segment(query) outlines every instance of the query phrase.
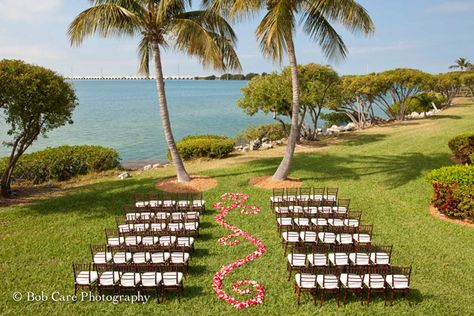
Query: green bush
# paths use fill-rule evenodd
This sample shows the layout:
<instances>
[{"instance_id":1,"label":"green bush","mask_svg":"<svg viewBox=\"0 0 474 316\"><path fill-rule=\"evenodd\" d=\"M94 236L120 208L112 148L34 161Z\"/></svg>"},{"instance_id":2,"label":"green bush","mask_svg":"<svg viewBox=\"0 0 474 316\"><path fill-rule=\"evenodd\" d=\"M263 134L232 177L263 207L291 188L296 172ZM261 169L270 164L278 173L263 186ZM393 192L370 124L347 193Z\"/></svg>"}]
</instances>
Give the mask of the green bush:
<instances>
[{"instance_id":1,"label":"green bush","mask_svg":"<svg viewBox=\"0 0 474 316\"><path fill-rule=\"evenodd\" d=\"M268 138L271 141L275 141L280 140L288 136L282 124L266 124L262 125L259 125L255 127L251 125L247 127L248 128L236 137L238 140L242 138L245 142L249 142L256 139L261 140L264 138ZM287 127L288 133L291 127L289 124L285 126Z\"/></svg>"},{"instance_id":2,"label":"green bush","mask_svg":"<svg viewBox=\"0 0 474 316\"><path fill-rule=\"evenodd\" d=\"M233 150L235 144L233 140L225 136L213 135L197 135L195 136L189 136L184 138L176 144L178 151L183 159L186 160L205 157L208 158L226 158ZM170 151L168 149L167 154L168 159L171 159Z\"/></svg>"},{"instance_id":3,"label":"green bush","mask_svg":"<svg viewBox=\"0 0 474 316\"><path fill-rule=\"evenodd\" d=\"M474 133L467 133L458 136L452 139L448 143L448 145L451 150L453 154L452 160L457 163L466 164L464 163L471 164L474 162L472 159L472 154L474 154Z\"/></svg>"},{"instance_id":4,"label":"green bush","mask_svg":"<svg viewBox=\"0 0 474 316\"><path fill-rule=\"evenodd\" d=\"M120 164L120 158L117 152L113 149L106 148L99 146L87 146L62 146L54 148L49 148L28 154L24 154L19 160L13 174L14 180L21 180L30 181L37 184L52 180L61 181L67 180L78 175L82 175L94 172L98 172L117 168ZM8 157L5 157L0 160L0 170L4 169L8 161Z\"/></svg>"},{"instance_id":5,"label":"green bush","mask_svg":"<svg viewBox=\"0 0 474 316\"><path fill-rule=\"evenodd\" d=\"M326 113L323 113L319 116L326 121L326 125L329 127L335 125L339 126L344 125L350 122L351 121L347 115L343 113L339 112L330 112Z\"/></svg>"},{"instance_id":6,"label":"green bush","mask_svg":"<svg viewBox=\"0 0 474 316\"><path fill-rule=\"evenodd\" d=\"M432 183L434 191L433 204L442 213L448 216L458 218L473 218L474 212L474 167L466 165L455 165L453 166L445 167L431 171L428 175L428 180Z\"/></svg>"}]
</instances>

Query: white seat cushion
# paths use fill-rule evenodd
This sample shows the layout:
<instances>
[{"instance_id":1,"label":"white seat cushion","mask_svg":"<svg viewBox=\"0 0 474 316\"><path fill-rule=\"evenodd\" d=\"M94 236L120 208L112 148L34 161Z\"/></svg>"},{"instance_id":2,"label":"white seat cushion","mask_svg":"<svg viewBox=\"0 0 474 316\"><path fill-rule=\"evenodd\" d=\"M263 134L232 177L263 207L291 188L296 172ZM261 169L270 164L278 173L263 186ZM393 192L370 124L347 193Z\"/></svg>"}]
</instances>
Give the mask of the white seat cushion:
<instances>
[{"instance_id":1,"label":"white seat cushion","mask_svg":"<svg viewBox=\"0 0 474 316\"><path fill-rule=\"evenodd\" d=\"M197 222L187 222L189 223L185 223L184 226L185 230L191 230L193 231L198 229L199 225L199 223Z\"/></svg>"},{"instance_id":2,"label":"white seat cushion","mask_svg":"<svg viewBox=\"0 0 474 316\"><path fill-rule=\"evenodd\" d=\"M318 207L318 211L321 213L325 214L329 214L332 213L332 207L328 206L321 206L323 207Z\"/></svg>"},{"instance_id":3,"label":"white seat cushion","mask_svg":"<svg viewBox=\"0 0 474 316\"><path fill-rule=\"evenodd\" d=\"M126 215L126 219L130 221L136 220L140 217L140 213L127 213Z\"/></svg>"},{"instance_id":4,"label":"white seat cushion","mask_svg":"<svg viewBox=\"0 0 474 316\"><path fill-rule=\"evenodd\" d=\"M183 274L180 272L164 272L163 275L162 282L164 286L177 286L181 283L183 278Z\"/></svg>"},{"instance_id":5,"label":"white seat cushion","mask_svg":"<svg viewBox=\"0 0 474 316\"><path fill-rule=\"evenodd\" d=\"M205 200L193 200L193 206L196 207L201 207L205 205Z\"/></svg>"},{"instance_id":6,"label":"white seat cushion","mask_svg":"<svg viewBox=\"0 0 474 316\"><path fill-rule=\"evenodd\" d=\"M354 265L369 265L369 255L366 253L351 253L350 252L349 257L351 261Z\"/></svg>"},{"instance_id":7,"label":"white seat cushion","mask_svg":"<svg viewBox=\"0 0 474 316\"><path fill-rule=\"evenodd\" d=\"M361 276L356 274L352 274L342 273L340 276L340 280L344 287L352 289L362 288L362 281Z\"/></svg>"},{"instance_id":8,"label":"white seat cushion","mask_svg":"<svg viewBox=\"0 0 474 316\"><path fill-rule=\"evenodd\" d=\"M96 271L80 271L76 278L76 283L79 285L90 285L98 279L98 275Z\"/></svg>"},{"instance_id":9,"label":"white seat cushion","mask_svg":"<svg viewBox=\"0 0 474 316\"><path fill-rule=\"evenodd\" d=\"M133 228L133 224L121 224L123 225L118 225L118 228L119 232L125 233L126 232L130 232Z\"/></svg>"},{"instance_id":10,"label":"white seat cushion","mask_svg":"<svg viewBox=\"0 0 474 316\"><path fill-rule=\"evenodd\" d=\"M186 200L182 200L178 201L178 206L181 207L187 207L191 205L191 202Z\"/></svg>"},{"instance_id":11,"label":"white seat cushion","mask_svg":"<svg viewBox=\"0 0 474 316\"><path fill-rule=\"evenodd\" d=\"M327 226L328 224L327 220L323 218L312 218L311 221L314 225L319 226Z\"/></svg>"},{"instance_id":12,"label":"white seat cushion","mask_svg":"<svg viewBox=\"0 0 474 316\"><path fill-rule=\"evenodd\" d=\"M281 226L291 226L293 222L292 223L292 218L288 217L278 217L277 219L277 223Z\"/></svg>"},{"instance_id":13,"label":"white seat cushion","mask_svg":"<svg viewBox=\"0 0 474 316\"><path fill-rule=\"evenodd\" d=\"M283 207L279 206L281 207L275 207L275 212L278 213L287 213L289 212L289 208L287 207Z\"/></svg>"},{"instance_id":14,"label":"white seat cushion","mask_svg":"<svg viewBox=\"0 0 474 316\"><path fill-rule=\"evenodd\" d=\"M351 219L353 218L349 219L344 219L344 224L345 226L354 227L358 227L359 225L359 220L355 219Z\"/></svg>"},{"instance_id":15,"label":"white seat cushion","mask_svg":"<svg viewBox=\"0 0 474 316\"><path fill-rule=\"evenodd\" d=\"M162 276L161 272L145 272L141 274L141 278L142 286L145 287L155 287L161 284Z\"/></svg>"},{"instance_id":16,"label":"white seat cushion","mask_svg":"<svg viewBox=\"0 0 474 316\"><path fill-rule=\"evenodd\" d=\"M347 207L343 206L336 206L332 207L333 212L339 214L346 214L348 210Z\"/></svg>"},{"instance_id":17,"label":"white seat cushion","mask_svg":"<svg viewBox=\"0 0 474 316\"><path fill-rule=\"evenodd\" d=\"M177 240L177 245L180 246L187 247L191 247L194 243L194 238L192 237L178 237Z\"/></svg>"},{"instance_id":18,"label":"white seat cushion","mask_svg":"<svg viewBox=\"0 0 474 316\"><path fill-rule=\"evenodd\" d=\"M151 255L150 257L150 253L146 252L138 252L133 254L133 259L132 259L134 263L145 263L149 261L150 261Z\"/></svg>"},{"instance_id":19,"label":"white seat cushion","mask_svg":"<svg viewBox=\"0 0 474 316\"><path fill-rule=\"evenodd\" d=\"M132 254L129 252L118 252L113 255L113 262L117 264L123 264L129 262L132 258Z\"/></svg>"},{"instance_id":20,"label":"white seat cushion","mask_svg":"<svg viewBox=\"0 0 474 316\"><path fill-rule=\"evenodd\" d=\"M161 201L159 200L150 200L149 202L148 200L149 206L154 207L159 207L157 206L161 205Z\"/></svg>"},{"instance_id":21,"label":"white seat cushion","mask_svg":"<svg viewBox=\"0 0 474 316\"><path fill-rule=\"evenodd\" d=\"M343 226L344 226L344 221L342 219L334 218L329 218L331 219L327 219L329 220L327 221L329 225L338 227Z\"/></svg>"},{"instance_id":22,"label":"white seat cushion","mask_svg":"<svg viewBox=\"0 0 474 316\"><path fill-rule=\"evenodd\" d=\"M310 226L310 219L308 218L295 218L294 221L296 225L301 226Z\"/></svg>"},{"instance_id":23,"label":"white seat cushion","mask_svg":"<svg viewBox=\"0 0 474 316\"><path fill-rule=\"evenodd\" d=\"M128 236L126 237L125 238L125 244L128 245L137 245L141 243L141 236Z\"/></svg>"},{"instance_id":24,"label":"white seat cushion","mask_svg":"<svg viewBox=\"0 0 474 316\"><path fill-rule=\"evenodd\" d=\"M175 205L176 205L176 201L172 200L164 200L163 202L162 200L162 205L165 207L171 207Z\"/></svg>"},{"instance_id":25,"label":"white seat cushion","mask_svg":"<svg viewBox=\"0 0 474 316\"><path fill-rule=\"evenodd\" d=\"M147 207L149 205L149 201L137 201L135 204L136 207L140 208Z\"/></svg>"},{"instance_id":26,"label":"white seat cushion","mask_svg":"<svg viewBox=\"0 0 474 316\"><path fill-rule=\"evenodd\" d=\"M378 252L374 253L371 253L370 256L370 260L375 264L387 265L390 264L390 258L388 254L383 252Z\"/></svg>"},{"instance_id":27,"label":"white seat cushion","mask_svg":"<svg viewBox=\"0 0 474 316\"><path fill-rule=\"evenodd\" d=\"M120 280L120 285L124 287L133 287L137 285L140 281L140 277L141 277L140 273L130 272L126 272L122 274Z\"/></svg>"},{"instance_id":28,"label":"white seat cushion","mask_svg":"<svg viewBox=\"0 0 474 316\"><path fill-rule=\"evenodd\" d=\"M160 264L164 263L169 260L170 256L170 253L168 252L157 252L151 254L151 262L153 263Z\"/></svg>"},{"instance_id":29,"label":"white seat cushion","mask_svg":"<svg viewBox=\"0 0 474 316\"><path fill-rule=\"evenodd\" d=\"M326 232L321 232L319 233L318 234L319 240L323 243L335 243L336 239L336 235L334 233Z\"/></svg>"},{"instance_id":30,"label":"white seat cushion","mask_svg":"<svg viewBox=\"0 0 474 316\"><path fill-rule=\"evenodd\" d=\"M352 244L353 242L353 236L351 234L343 233L341 234L337 234L336 237L336 241L340 244Z\"/></svg>"},{"instance_id":31,"label":"white seat cushion","mask_svg":"<svg viewBox=\"0 0 474 316\"><path fill-rule=\"evenodd\" d=\"M289 209L291 211L294 213L302 214L304 210L302 206L296 205L294 206L290 206Z\"/></svg>"},{"instance_id":32,"label":"white seat cushion","mask_svg":"<svg viewBox=\"0 0 474 316\"><path fill-rule=\"evenodd\" d=\"M142 244L145 245L153 245L159 242L159 238L155 236L146 236L142 238Z\"/></svg>"},{"instance_id":33,"label":"white seat cushion","mask_svg":"<svg viewBox=\"0 0 474 316\"><path fill-rule=\"evenodd\" d=\"M168 225L168 229L171 231L176 231L184 229L182 228L184 227L182 223L169 223Z\"/></svg>"},{"instance_id":34,"label":"white seat cushion","mask_svg":"<svg viewBox=\"0 0 474 316\"><path fill-rule=\"evenodd\" d=\"M164 223L152 223L151 226L151 230L154 231L161 231L166 229L166 224Z\"/></svg>"},{"instance_id":35,"label":"white seat cushion","mask_svg":"<svg viewBox=\"0 0 474 316\"><path fill-rule=\"evenodd\" d=\"M154 213L150 212L143 212L141 213L140 214L140 218L143 220L148 220L152 219L155 215Z\"/></svg>"},{"instance_id":36,"label":"white seat cushion","mask_svg":"<svg viewBox=\"0 0 474 316\"><path fill-rule=\"evenodd\" d=\"M312 289L316 288L316 275L308 274L301 274L299 273L295 275L295 279L298 286L298 287L308 289Z\"/></svg>"},{"instance_id":37,"label":"white seat cushion","mask_svg":"<svg viewBox=\"0 0 474 316\"><path fill-rule=\"evenodd\" d=\"M160 236L159 242L161 245L168 246L174 244L176 241L176 236L162 236L161 238Z\"/></svg>"},{"instance_id":38,"label":"white seat cushion","mask_svg":"<svg viewBox=\"0 0 474 316\"><path fill-rule=\"evenodd\" d=\"M188 262L190 254L186 252L172 252L171 255L171 263L178 264L183 264Z\"/></svg>"},{"instance_id":39,"label":"white seat cushion","mask_svg":"<svg viewBox=\"0 0 474 316\"><path fill-rule=\"evenodd\" d=\"M181 221L184 217L184 213L180 212L173 212L175 213L171 213L171 219L174 221Z\"/></svg>"},{"instance_id":40,"label":"white seat cushion","mask_svg":"<svg viewBox=\"0 0 474 316\"><path fill-rule=\"evenodd\" d=\"M100 275L99 282L100 285L103 286L111 286L117 283L120 279L120 273L116 271L114 272L110 271L106 271Z\"/></svg>"},{"instance_id":41,"label":"white seat cushion","mask_svg":"<svg viewBox=\"0 0 474 316\"><path fill-rule=\"evenodd\" d=\"M198 221L200 216L199 212L187 212L186 214L185 212L185 217L187 221Z\"/></svg>"},{"instance_id":42,"label":"white seat cushion","mask_svg":"<svg viewBox=\"0 0 474 316\"><path fill-rule=\"evenodd\" d=\"M300 201L309 201L311 199L311 195L300 195L296 198Z\"/></svg>"},{"instance_id":43,"label":"white seat cushion","mask_svg":"<svg viewBox=\"0 0 474 316\"><path fill-rule=\"evenodd\" d=\"M353 237L354 241L361 243L370 243L371 241L371 236L367 234L359 234L355 233L357 234L353 234Z\"/></svg>"},{"instance_id":44,"label":"white seat cushion","mask_svg":"<svg viewBox=\"0 0 474 316\"><path fill-rule=\"evenodd\" d=\"M112 253L110 252L99 252L94 255L93 262L96 264L104 264L112 260Z\"/></svg>"},{"instance_id":45,"label":"white seat cushion","mask_svg":"<svg viewBox=\"0 0 474 316\"><path fill-rule=\"evenodd\" d=\"M302 231L304 232L300 232L300 237L303 242L316 243L318 238L317 233L312 231Z\"/></svg>"},{"instance_id":46,"label":"white seat cushion","mask_svg":"<svg viewBox=\"0 0 474 316\"><path fill-rule=\"evenodd\" d=\"M294 267L305 267L306 265L306 254L288 254L287 258L290 265Z\"/></svg>"},{"instance_id":47,"label":"white seat cushion","mask_svg":"<svg viewBox=\"0 0 474 316\"><path fill-rule=\"evenodd\" d=\"M147 223L136 223L138 224L133 224L133 227L132 227L134 231L144 231L148 229L149 228L149 224Z\"/></svg>"},{"instance_id":48,"label":"white seat cushion","mask_svg":"<svg viewBox=\"0 0 474 316\"><path fill-rule=\"evenodd\" d=\"M380 289L385 288L385 281L382 275L378 274L370 274L370 278L369 279L369 274L365 274L363 280L364 284L369 288L371 288Z\"/></svg>"},{"instance_id":49,"label":"white seat cushion","mask_svg":"<svg viewBox=\"0 0 474 316\"><path fill-rule=\"evenodd\" d=\"M155 214L155 218L163 220L165 220L170 217L170 213L166 212L158 212Z\"/></svg>"},{"instance_id":50,"label":"white seat cushion","mask_svg":"<svg viewBox=\"0 0 474 316\"><path fill-rule=\"evenodd\" d=\"M312 194L312 200L317 201L322 201L323 197L323 196L318 194L314 194L313 196Z\"/></svg>"},{"instance_id":51,"label":"white seat cushion","mask_svg":"<svg viewBox=\"0 0 474 316\"><path fill-rule=\"evenodd\" d=\"M309 214L314 215L318 213L318 208L314 206L304 207L305 212Z\"/></svg>"},{"instance_id":52,"label":"white seat cushion","mask_svg":"<svg viewBox=\"0 0 474 316\"><path fill-rule=\"evenodd\" d=\"M345 253L329 253L328 256L329 260L333 265L338 266L344 266L349 264L349 256Z\"/></svg>"},{"instance_id":53,"label":"white seat cushion","mask_svg":"<svg viewBox=\"0 0 474 316\"><path fill-rule=\"evenodd\" d=\"M312 254L308 254L307 256L308 258L308 262L309 262L311 266L327 266L327 255L325 254L316 253Z\"/></svg>"},{"instance_id":54,"label":"white seat cushion","mask_svg":"<svg viewBox=\"0 0 474 316\"><path fill-rule=\"evenodd\" d=\"M324 199L328 201L336 201L336 196L334 195L327 195L323 197L325 198Z\"/></svg>"},{"instance_id":55,"label":"white seat cushion","mask_svg":"<svg viewBox=\"0 0 474 316\"><path fill-rule=\"evenodd\" d=\"M270 199L271 202L281 202L283 201L283 197L281 196L271 196Z\"/></svg>"},{"instance_id":56,"label":"white seat cushion","mask_svg":"<svg viewBox=\"0 0 474 316\"><path fill-rule=\"evenodd\" d=\"M284 240L284 241L289 242L295 242L293 243L299 242L299 234L298 232L294 232L290 231L291 232L284 232L283 231L282 236Z\"/></svg>"},{"instance_id":57,"label":"white seat cushion","mask_svg":"<svg viewBox=\"0 0 474 316\"><path fill-rule=\"evenodd\" d=\"M387 275L386 277L386 281L389 286L395 289L407 289L409 288L408 279L405 275L400 275L396 274L394 275Z\"/></svg>"},{"instance_id":58,"label":"white seat cushion","mask_svg":"<svg viewBox=\"0 0 474 316\"><path fill-rule=\"evenodd\" d=\"M339 287L338 280L336 276L334 275L318 275L317 278L317 282L319 287L325 289L338 289Z\"/></svg>"},{"instance_id":59,"label":"white seat cushion","mask_svg":"<svg viewBox=\"0 0 474 316\"><path fill-rule=\"evenodd\" d=\"M122 237L109 237L107 241L107 244L110 246L118 246L124 243L124 238Z\"/></svg>"}]
</instances>

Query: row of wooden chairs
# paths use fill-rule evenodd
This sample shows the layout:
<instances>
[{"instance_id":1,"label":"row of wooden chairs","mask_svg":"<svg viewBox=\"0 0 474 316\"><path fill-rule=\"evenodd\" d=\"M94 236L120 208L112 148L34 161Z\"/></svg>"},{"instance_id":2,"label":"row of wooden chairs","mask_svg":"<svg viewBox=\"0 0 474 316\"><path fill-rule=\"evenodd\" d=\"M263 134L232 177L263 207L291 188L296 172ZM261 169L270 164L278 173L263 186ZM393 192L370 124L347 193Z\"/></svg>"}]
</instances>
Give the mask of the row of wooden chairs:
<instances>
[{"instance_id":1,"label":"row of wooden chairs","mask_svg":"<svg viewBox=\"0 0 474 316\"><path fill-rule=\"evenodd\" d=\"M275 206L274 209L275 216L286 215L306 216L311 217L315 216L338 215L344 215L348 213L350 209L350 199L338 199L335 205L300 205L294 202L288 203L284 205Z\"/></svg>"},{"instance_id":2,"label":"row of wooden chairs","mask_svg":"<svg viewBox=\"0 0 474 316\"><path fill-rule=\"evenodd\" d=\"M281 232L283 228L287 228L290 227L296 230L302 230L313 227L359 227L361 222L361 212L355 212L355 211L341 216L342 215L335 216L313 217L287 216L278 216L276 219L278 231Z\"/></svg>"},{"instance_id":3,"label":"row of wooden chairs","mask_svg":"<svg viewBox=\"0 0 474 316\"><path fill-rule=\"evenodd\" d=\"M279 205L284 205L288 203L294 202L299 203L302 205L310 205L314 202L321 202L327 205L335 205L338 197L338 188L325 188L307 187L305 188L279 188L273 189L273 193L270 199L270 204L272 208Z\"/></svg>"},{"instance_id":4,"label":"row of wooden chairs","mask_svg":"<svg viewBox=\"0 0 474 316\"><path fill-rule=\"evenodd\" d=\"M181 212L151 212L148 211L144 212L126 212L124 217L122 217L124 222L129 223L140 223L163 222L190 222L194 221L199 222L200 218L200 212L193 211Z\"/></svg>"},{"instance_id":5,"label":"row of wooden chairs","mask_svg":"<svg viewBox=\"0 0 474 316\"><path fill-rule=\"evenodd\" d=\"M203 198L202 193L164 193L154 192L152 193L141 193L135 195L135 200L134 207L138 209L159 211L166 210L170 211L177 210L188 210L205 211L205 201Z\"/></svg>"},{"instance_id":6,"label":"row of wooden chairs","mask_svg":"<svg viewBox=\"0 0 474 316\"><path fill-rule=\"evenodd\" d=\"M295 275L294 290L297 294L298 305L300 302L300 295L303 291L311 293L316 304L318 294L319 292L320 306L322 306L324 296L329 293L336 294L337 304L339 306L340 293L343 293L344 304L346 304L348 291L359 295L361 303L363 305L364 290L367 292L366 297L367 305L370 305L371 294L375 292L382 293L385 306L387 302L386 297L389 292L391 297L390 301L393 305L394 293L404 293L410 303L409 291L410 287L411 267L380 266L364 268L366 267L351 266L342 272L336 267L321 267L317 269L309 270L305 270Z\"/></svg>"},{"instance_id":7,"label":"row of wooden chairs","mask_svg":"<svg viewBox=\"0 0 474 316\"><path fill-rule=\"evenodd\" d=\"M152 266L136 266L118 267L111 265L96 265L94 266L90 263L73 263L75 296L77 293L78 289L84 288L90 291L97 289L100 295L105 291L110 291L119 294L131 291L136 292L154 292L158 299L161 298L162 303L164 299L164 293L170 291L176 291L179 301L184 290L183 281L184 276L182 272L174 270L174 267L169 267L168 270L158 270Z\"/></svg>"}]
</instances>

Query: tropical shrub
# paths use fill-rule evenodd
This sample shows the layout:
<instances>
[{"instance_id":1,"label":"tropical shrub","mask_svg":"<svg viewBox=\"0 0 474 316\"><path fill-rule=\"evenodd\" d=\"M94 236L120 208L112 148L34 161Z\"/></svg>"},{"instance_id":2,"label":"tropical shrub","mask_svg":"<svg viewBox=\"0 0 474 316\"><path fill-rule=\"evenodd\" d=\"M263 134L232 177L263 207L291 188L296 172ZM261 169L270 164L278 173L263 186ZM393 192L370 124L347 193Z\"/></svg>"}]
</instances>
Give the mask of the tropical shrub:
<instances>
[{"instance_id":1,"label":"tropical shrub","mask_svg":"<svg viewBox=\"0 0 474 316\"><path fill-rule=\"evenodd\" d=\"M451 150L453 154L452 160L457 163L466 164L464 163L471 164L474 162L472 159L472 154L474 154L474 133L467 133L455 137L448 142L448 145Z\"/></svg>"},{"instance_id":2,"label":"tropical shrub","mask_svg":"<svg viewBox=\"0 0 474 316\"><path fill-rule=\"evenodd\" d=\"M266 138L271 141L275 141L280 140L287 137L290 129L290 125L283 126L282 124L262 124L264 125L252 126L248 126L247 129L237 136L237 139L243 139L245 143L256 139L261 140L264 138Z\"/></svg>"},{"instance_id":3,"label":"tropical shrub","mask_svg":"<svg viewBox=\"0 0 474 316\"><path fill-rule=\"evenodd\" d=\"M184 138L177 143L177 148L182 158L186 160L205 157L208 158L225 158L233 151L235 143L232 139L224 136L214 135L192 135ZM170 153L168 149L167 155L170 160Z\"/></svg>"},{"instance_id":4,"label":"tropical shrub","mask_svg":"<svg viewBox=\"0 0 474 316\"><path fill-rule=\"evenodd\" d=\"M417 113L427 112L434 109L433 108L432 104L435 104L439 109L442 105L446 103L446 98L442 94L434 92L428 92L426 93L421 93L414 97L409 98L407 108L405 114L409 114L413 112L419 112Z\"/></svg>"},{"instance_id":5,"label":"tropical shrub","mask_svg":"<svg viewBox=\"0 0 474 316\"><path fill-rule=\"evenodd\" d=\"M448 216L456 218L473 218L474 212L474 167L466 165L455 165L453 166L445 167L431 171L428 175L428 179L432 184L434 191L432 203L440 212Z\"/></svg>"},{"instance_id":6,"label":"tropical shrub","mask_svg":"<svg viewBox=\"0 0 474 316\"><path fill-rule=\"evenodd\" d=\"M37 184L52 180L61 181L67 180L79 175L109 170L119 167L120 163L119 155L116 150L97 146L62 146L54 148L49 148L28 154L24 154L18 161L13 173L13 178L16 180L30 181ZM0 160L0 170L4 169L8 162L8 157L5 157Z\"/></svg>"},{"instance_id":7,"label":"tropical shrub","mask_svg":"<svg viewBox=\"0 0 474 316\"><path fill-rule=\"evenodd\" d=\"M340 126L349 123L350 119L345 113L341 112L327 112L329 113L325 113L321 114L321 118L325 120L328 127L335 125Z\"/></svg>"}]
</instances>

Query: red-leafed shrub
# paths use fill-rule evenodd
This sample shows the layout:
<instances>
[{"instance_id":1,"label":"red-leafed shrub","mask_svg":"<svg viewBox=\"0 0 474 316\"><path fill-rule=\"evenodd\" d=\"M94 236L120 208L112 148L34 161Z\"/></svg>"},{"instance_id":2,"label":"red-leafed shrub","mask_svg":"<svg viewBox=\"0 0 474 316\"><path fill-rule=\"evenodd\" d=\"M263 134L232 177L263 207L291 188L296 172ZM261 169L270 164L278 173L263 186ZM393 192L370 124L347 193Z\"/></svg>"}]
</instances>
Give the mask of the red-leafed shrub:
<instances>
[{"instance_id":1,"label":"red-leafed shrub","mask_svg":"<svg viewBox=\"0 0 474 316\"><path fill-rule=\"evenodd\" d=\"M428 178L431 182L433 186L434 192L432 203L440 212L450 217L459 218L469 218L473 219L474 215L474 167L465 165L456 165L433 170L428 176Z\"/></svg>"}]
</instances>

